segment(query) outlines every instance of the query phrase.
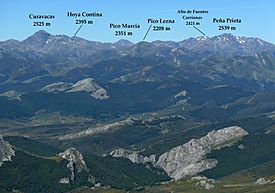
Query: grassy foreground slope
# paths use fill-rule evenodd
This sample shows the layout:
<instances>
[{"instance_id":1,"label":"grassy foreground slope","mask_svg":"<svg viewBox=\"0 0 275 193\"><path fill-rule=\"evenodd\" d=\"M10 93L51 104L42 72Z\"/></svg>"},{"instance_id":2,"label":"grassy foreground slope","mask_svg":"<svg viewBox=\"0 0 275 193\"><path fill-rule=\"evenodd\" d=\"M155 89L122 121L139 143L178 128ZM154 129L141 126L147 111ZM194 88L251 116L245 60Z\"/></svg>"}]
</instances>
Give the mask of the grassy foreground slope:
<instances>
[{"instance_id":1,"label":"grassy foreground slope","mask_svg":"<svg viewBox=\"0 0 275 193\"><path fill-rule=\"evenodd\" d=\"M177 193L238 193L236 192L243 193L273 193L275 190L275 184L263 185L256 185L252 182L244 182L229 184L231 183L230 181L224 182L226 181L221 181L217 182L216 187L216 188L208 190L198 187L193 183L185 181L179 181L181 182L176 182L168 184L150 187L146 187L145 190L139 191L137 192L142 193L172 193L170 192ZM126 191L115 189L107 188L89 189L91 188L82 187L69 192L70 193L126 193ZM134 191L130 191L128 192L132 192Z\"/></svg>"}]
</instances>

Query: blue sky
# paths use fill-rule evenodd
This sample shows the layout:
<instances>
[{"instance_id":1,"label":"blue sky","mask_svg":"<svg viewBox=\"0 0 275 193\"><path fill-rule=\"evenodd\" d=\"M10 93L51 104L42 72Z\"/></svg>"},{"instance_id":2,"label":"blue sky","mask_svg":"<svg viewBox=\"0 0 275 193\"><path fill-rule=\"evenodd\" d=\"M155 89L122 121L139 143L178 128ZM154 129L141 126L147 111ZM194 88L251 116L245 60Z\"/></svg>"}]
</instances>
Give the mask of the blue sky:
<instances>
[{"instance_id":1,"label":"blue sky","mask_svg":"<svg viewBox=\"0 0 275 193\"><path fill-rule=\"evenodd\" d=\"M147 22L147 18L166 19L175 19L176 23L171 25L171 32L156 32L150 31L145 41L164 40L173 40L177 41L192 37L202 36L193 27L185 25L181 15L176 12L180 9L185 10L189 9L206 10L210 12L202 17L205 18L201 21L201 25L197 27L210 37L218 35L222 33L231 33L235 35L254 37L258 37L270 42L275 43L275 5L274 0L263 0L259 1L243 0L166 0L168 1L160 0L45 0L41 1L35 0L0 0L1 4L0 9L0 20L1 26L0 41L11 39L15 39L22 40L39 30L45 30L53 34L64 34L68 36L73 36L79 26L74 25L75 19L66 17L67 11L78 12L93 12L95 11L103 13L103 17L94 19L94 25L86 25L82 27L78 34L79 37L95 41L108 42L113 42L123 38L133 42L137 42L142 40L149 26ZM133 36L125 37L114 36L115 30L109 28L110 23L119 23L140 24L141 28L133 31ZM213 17L222 18L241 18L243 23L234 25L238 29L235 31L217 31L218 25L212 23ZM54 14L56 18L52 22L51 27L32 27L32 21L27 16L32 13L37 14Z\"/></svg>"}]
</instances>

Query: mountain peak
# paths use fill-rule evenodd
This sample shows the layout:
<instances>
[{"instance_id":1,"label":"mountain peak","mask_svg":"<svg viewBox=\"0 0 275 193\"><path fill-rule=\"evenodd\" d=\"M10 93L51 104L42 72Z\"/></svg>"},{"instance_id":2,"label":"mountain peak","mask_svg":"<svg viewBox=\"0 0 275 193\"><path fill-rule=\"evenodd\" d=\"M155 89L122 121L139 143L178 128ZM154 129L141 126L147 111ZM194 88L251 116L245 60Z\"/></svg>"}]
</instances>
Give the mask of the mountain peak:
<instances>
[{"instance_id":1,"label":"mountain peak","mask_svg":"<svg viewBox=\"0 0 275 193\"><path fill-rule=\"evenodd\" d=\"M129 47L135 44L131 42L128 40L122 39L114 43L114 45L124 47Z\"/></svg>"},{"instance_id":2,"label":"mountain peak","mask_svg":"<svg viewBox=\"0 0 275 193\"><path fill-rule=\"evenodd\" d=\"M236 36L233 35L229 33L223 33L223 34L216 36L215 35L212 39L216 40L215 39L226 41L232 40L236 40L237 39Z\"/></svg>"},{"instance_id":3,"label":"mountain peak","mask_svg":"<svg viewBox=\"0 0 275 193\"><path fill-rule=\"evenodd\" d=\"M31 36L24 40L23 43L24 43L31 47L36 49L38 48L42 48L44 46L48 39L51 35L51 34L43 30L40 30L38 31Z\"/></svg>"},{"instance_id":4,"label":"mountain peak","mask_svg":"<svg viewBox=\"0 0 275 193\"><path fill-rule=\"evenodd\" d=\"M35 38L39 39L44 38L49 38L47 37L51 36L51 34L44 30L40 30L36 32L25 40L23 41L25 41L31 38Z\"/></svg>"},{"instance_id":5,"label":"mountain peak","mask_svg":"<svg viewBox=\"0 0 275 193\"><path fill-rule=\"evenodd\" d=\"M133 46L137 47L149 46L153 46L153 44L149 42L145 41L141 41L139 42Z\"/></svg>"},{"instance_id":6,"label":"mountain peak","mask_svg":"<svg viewBox=\"0 0 275 193\"><path fill-rule=\"evenodd\" d=\"M47 35L51 35L51 34L44 30L40 30L36 32L35 31L34 35L37 34Z\"/></svg>"},{"instance_id":7,"label":"mountain peak","mask_svg":"<svg viewBox=\"0 0 275 193\"><path fill-rule=\"evenodd\" d=\"M219 53L225 55L251 55L260 52L265 52L274 53L275 47L273 44L264 41L258 38L249 37L235 36L229 33L224 33L219 35L211 37L203 36L195 38L191 38L184 40L180 42L180 46L182 46L190 50L201 53L205 53L212 52Z\"/></svg>"},{"instance_id":8,"label":"mountain peak","mask_svg":"<svg viewBox=\"0 0 275 193\"><path fill-rule=\"evenodd\" d=\"M138 43L133 45L131 48L131 50L136 52L136 51L140 52L144 52L145 50L149 51L152 50L153 47L157 47L155 46L151 43L144 41L140 41L142 42L138 42Z\"/></svg>"}]
</instances>

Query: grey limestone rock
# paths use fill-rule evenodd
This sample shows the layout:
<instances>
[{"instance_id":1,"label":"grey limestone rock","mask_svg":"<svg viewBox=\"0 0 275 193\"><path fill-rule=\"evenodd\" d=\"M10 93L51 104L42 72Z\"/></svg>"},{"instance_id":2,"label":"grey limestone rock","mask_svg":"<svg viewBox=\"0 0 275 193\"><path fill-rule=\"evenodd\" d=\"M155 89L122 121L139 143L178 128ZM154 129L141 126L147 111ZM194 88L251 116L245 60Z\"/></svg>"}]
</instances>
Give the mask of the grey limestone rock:
<instances>
[{"instance_id":1,"label":"grey limestone rock","mask_svg":"<svg viewBox=\"0 0 275 193\"><path fill-rule=\"evenodd\" d=\"M188 142L182 145L175 147L164 153L157 159L155 155L148 156L145 157L139 154L141 153L136 151L132 152L121 148L111 151L110 155L114 157L122 157L126 158L130 160L134 163L141 163L143 164L148 162L153 164L155 167L163 169L170 177L176 180L180 179L187 176L193 176L205 170L213 168L217 165L218 161L215 159L205 159L206 154L211 152L211 150L218 149L222 148L229 145L238 140L244 136L249 134L245 130L240 127L236 126L232 126L218 130L214 130L210 132L205 136L201 138L197 139L192 139Z\"/></svg>"},{"instance_id":2,"label":"grey limestone rock","mask_svg":"<svg viewBox=\"0 0 275 193\"><path fill-rule=\"evenodd\" d=\"M0 134L0 168L3 163L3 162L7 161L11 161L12 156L15 156L15 151L10 144L6 141L5 142L3 138Z\"/></svg>"}]
</instances>

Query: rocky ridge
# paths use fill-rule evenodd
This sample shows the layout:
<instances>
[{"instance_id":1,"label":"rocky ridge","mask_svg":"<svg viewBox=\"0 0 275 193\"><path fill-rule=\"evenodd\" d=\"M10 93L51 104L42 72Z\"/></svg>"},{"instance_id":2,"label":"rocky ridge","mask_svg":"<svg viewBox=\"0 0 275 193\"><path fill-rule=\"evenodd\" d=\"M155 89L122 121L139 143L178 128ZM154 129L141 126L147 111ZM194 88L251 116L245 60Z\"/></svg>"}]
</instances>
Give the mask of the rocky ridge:
<instances>
[{"instance_id":1,"label":"rocky ridge","mask_svg":"<svg viewBox=\"0 0 275 193\"><path fill-rule=\"evenodd\" d=\"M74 84L67 92L80 92L82 91L90 93L90 95L96 99L106 99L110 97L107 95L107 91L103 88L92 78L88 78L79 81Z\"/></svg>"},{"instance_id":2,"label":"rocky ridge","mask_svg":"<svg viewBox=\"0 0 275 193\"><path fill-rule=\"evenodd\" d=\"M150 155L149 157L145 156L145 157L140 154L140 152L135 151L131 152L125 149L121 148L114 150L109 154L113 157L123 157L128 159L134 163L140 164L151 163L155 163L156 161L156 155Z\"/></svg>"},{"instance_id":3,"label":"rocky ridge","mask_svg":"<svg viewBox=\"0 0 275 193\"><path fill-rule=\"evenodd\" d=\"M59 180L61 181L58 182L66 184L70 182L75 180L76 176L76 173L80 173L83 170L88 170L86 164L82 155L79 151L74 148L70 148L62 152L57 155L64 159L68 161L67 167L70 171L71 173L69 178L65 177Z\"/></svg>"},{"instance_id":4,"label":"rocky ridge","mask_svg":"<svg viewBox=\"0 0 275 193\"><path fill-rule=\"evenodd\" d=\"M93 98L101 100L108 99L109 97L106 90L99 85L93 78L85 78L87 79L80 80L74 84L72 83L61 82L53 83L44 87L40 89L40 92L59 93L57 92L86 92L90 94Z\"/></svg>"},{"instance_id":5,"label":"rocky ridge","mask_svg":"<svg viewBox=\"0 0 275 193\"><path fill-rule=\"evenodd\" d=\"M94 127L89 128L83 131L77 132L79 133L68 134L63 136L58 139L60 140L68 140L75 139L91 135L93 135L110 131L111 130L121 126L128 125L132 124L134 121L130 118L127 119L111 123L104 125L98 125Z\"/></svg>"},{"instance_id":6,"label":"rocky ridge","mask_svg":"<svg viewBox=\"0 0 275 193\"><path fill-rule=\"evenodd\" d=\"M3 138L0 134L0 168L3 163L3 162L7 161L11 161L12 156L15 156L15 151L10 144L6 141L5 142Z\"/></svg>"},{"instance_id":7,"label":"rocky ridge","mask_svg":"<svg viewBox=\"0 0 275 193\"><path fill-rule=\"evenodd\" d=\"M39 90L42 92L48 92L52 93L63 92L67 90L73 85L72 83L58 82L57 83L53 83L44 87Z\"/></svg>"},{"instance_id":8,"label":"rocky ridge","mask_svg":"<svg viewBox=\"0 0 275 193\"><path fill-rule=\"evenodd\" d=\"M197 174L205 170L210 169L216 166L218 161L214 159L205 159L205 155L215 149L219 149L224 147L239 139L248 134L247 132L240 127L236 126L232 126L215 131L216 130L211 131L205 136L201 138L197 139L192 139L188 142L184 144L171 149L160 156L156 162L155 154L148 157L144 157L137 152L130 153L126 150L122 149L118 149L111 152L110 151L110 155L114 157L123 157L129 159L134 163L142 163L151 162L154 166L158 168L162 168L170 177L176 180L180 179L187 176L192 176Z\"/></svg>"},{"instance_id":9,"label":"rocky ridge","mask_svg":"<svg viewBox=\"0 0 275 193\"><path fill-rule=\"evenodd\" d=\"M17 100L21 101L21 93L18 92L14 90L10 90L10 91L5 92L1 94L0 95L1 96L7 97L9 100Z\"/></svg>"}]
</instances>

